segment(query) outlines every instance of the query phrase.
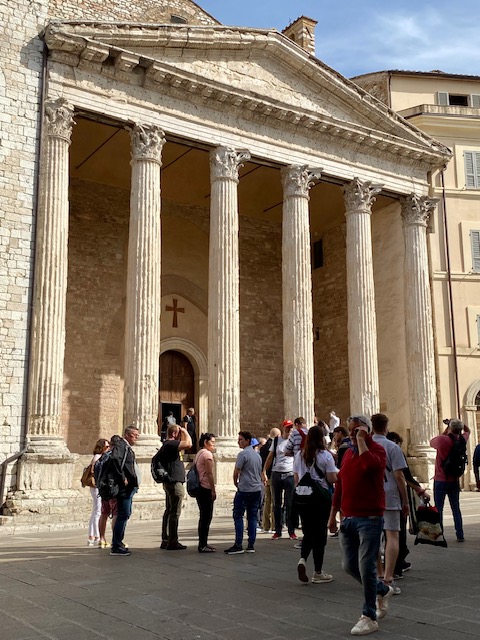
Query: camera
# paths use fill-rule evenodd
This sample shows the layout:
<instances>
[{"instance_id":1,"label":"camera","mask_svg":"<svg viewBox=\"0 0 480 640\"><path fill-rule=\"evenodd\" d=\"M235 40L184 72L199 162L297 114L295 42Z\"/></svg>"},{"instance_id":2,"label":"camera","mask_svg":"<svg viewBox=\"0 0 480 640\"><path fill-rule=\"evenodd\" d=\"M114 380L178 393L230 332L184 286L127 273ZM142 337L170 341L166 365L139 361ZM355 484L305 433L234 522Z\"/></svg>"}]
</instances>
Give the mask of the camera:
<instances>
[{"instance_id":1,"label":"camera","mask_svg":"<svg viewBox=\"0 0 480 640\"><path fill-rule=\"evenodd\" d=\"M443 421L443 425L444 424L447 426L449 426L451 419L444 419Z\"/></svg>"}]
</instances>

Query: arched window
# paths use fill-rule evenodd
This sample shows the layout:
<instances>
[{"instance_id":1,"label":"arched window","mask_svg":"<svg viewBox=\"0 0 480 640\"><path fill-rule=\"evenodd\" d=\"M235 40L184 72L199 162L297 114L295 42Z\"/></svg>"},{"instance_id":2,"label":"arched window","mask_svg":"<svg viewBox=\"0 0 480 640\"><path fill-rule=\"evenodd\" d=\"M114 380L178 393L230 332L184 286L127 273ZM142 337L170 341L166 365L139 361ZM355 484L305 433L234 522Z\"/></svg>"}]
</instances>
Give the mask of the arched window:
<instances>
[{"instance_id":1,"label":"arched window","mask_svg":"<svg viewBox=\"0 0 480 640\"><path fill-rule=\"evenodd\" d=\"M183 17L175 15L171 15L170 17L171 23L180 24L185 24L187 23L187 19Z\"/></svg>"}]
</instances>

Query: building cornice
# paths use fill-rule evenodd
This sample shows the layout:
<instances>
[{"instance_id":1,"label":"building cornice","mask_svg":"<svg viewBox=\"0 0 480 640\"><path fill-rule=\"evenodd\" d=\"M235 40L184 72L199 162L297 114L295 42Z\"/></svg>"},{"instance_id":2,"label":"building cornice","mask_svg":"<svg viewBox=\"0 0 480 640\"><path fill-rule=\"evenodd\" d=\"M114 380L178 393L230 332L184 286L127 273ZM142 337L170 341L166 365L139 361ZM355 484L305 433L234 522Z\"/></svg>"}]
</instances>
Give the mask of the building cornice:
<instances>
[{"instance_id":1,"label":"building cornice","mask_svg":"<svg viewBox=\"0 0 480 640\"><path fill-rule=\"evenodd\" d=\"M102 23L51 23L44 32L44 38L50 53L50 59L73 67L86 67L99 74L176 97L223 110L227 108L241 111L242 117L264 122L266 118L280 122L283 128L303 129L309 135L317 133L325 134L362 149L369 146L374 154L398 156L405 160L431 168L440 166L450 159L451 153L447 148L416 129L367 93L322 63L274 30L263 30L217 27L183 27L179 26ZM212 48L244 51L248 57L271 48L270 54L278 60L344 100L353 103L358 112L364 113L374 126L370 127L342 121L328 115L295 107L250 91L232 87L220 81L205 78L143 53L146 48L158 48L195 49L200 56L202 52L211 52ZM395 135L403 130L412 140ZM135 53L135 48L142 48L142 53Z\"/></svg>"}]
</instances>

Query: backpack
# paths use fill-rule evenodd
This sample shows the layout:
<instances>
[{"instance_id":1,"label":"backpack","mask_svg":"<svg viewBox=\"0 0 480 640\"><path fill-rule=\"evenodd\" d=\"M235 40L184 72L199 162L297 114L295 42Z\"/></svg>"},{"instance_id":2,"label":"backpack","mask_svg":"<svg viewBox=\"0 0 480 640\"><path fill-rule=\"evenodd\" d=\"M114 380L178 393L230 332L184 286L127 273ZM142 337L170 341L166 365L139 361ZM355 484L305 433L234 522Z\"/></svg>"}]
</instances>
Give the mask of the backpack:
<instances>
[{"instance_id":1,"label":"backpack","mask_svg":"<svg viewBox=\"0 0 480 640\"><path fill-rule=\"evenodd\" d=\"M186 478L186 486L188 495L192 497L196 497L199 493L200 489L200 480L196 464L193 465L188 472Z\"/></svg>"},{"instance_id":2,"label":"backpack","mask_svg":"<svg viewBox=\"0 0 480 640\"><path fill-rule=\"evenodd\" d=\"M93 464L90 464L84 468L82 474L81 479L81 483L82 487L86 487L95 488L96 484L94 476Z\"/></svg>"},{"instance_id":3,"label":"backpack","mask_svg":"<svg viewBox=\"0 0 480 640\"><path fill-rule=\"evenodd\" d=\"M468 460L466 450L466 439L461 435L457 438L452 434L447 434L452 441L452 446L447 456L442 463L442 467L446 475L456 478L460 478L464 473Z\"/></svg>"},{"instance_id":4,"label":"backpack","mask_svg":"<svg viewBox=\"0 0 480 640\"><path fill-rule=\"evenodd\" d=\"M171 482L168 470L165 468L160 459L162 450L160 449L153 457L151 461L151 472L153 479L157 483Z\"/></svg>"},{"instance_id":5,"label":"backpack","mask_svg":"<svg viewBox=\"0 0 480 640\"><path fill-rule=\"evenodd\" d=\"M102 500L107 501L116 498L120 491L120 487L118 473L110 454L103 462L98 479L97 486L98 492ZM120 469L123 469L127 455L128 448L126 446Z\"/></svg>"},{"instance_id":6,"label":"backpack","mask_svg":"<svg viewBox=\"0 0 480 640\"><path fill-rule=\"evenodd\" d=\"M95 462L93 472L93 473L97 487L98 485L99 479L104 465L107 460L110 456L111 454L111 450L108 450L101 455L99 459Z\"/></svg>"}]
</instances>

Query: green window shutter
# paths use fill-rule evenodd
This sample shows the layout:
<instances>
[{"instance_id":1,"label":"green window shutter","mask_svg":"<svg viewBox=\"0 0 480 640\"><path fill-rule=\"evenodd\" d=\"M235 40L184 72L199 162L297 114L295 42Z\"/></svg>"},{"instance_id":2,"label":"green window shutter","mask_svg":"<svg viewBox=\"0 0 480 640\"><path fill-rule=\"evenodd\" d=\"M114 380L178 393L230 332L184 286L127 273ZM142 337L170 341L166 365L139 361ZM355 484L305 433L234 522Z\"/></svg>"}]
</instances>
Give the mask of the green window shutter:
<instances>
[{"instance_id":1,"label":"green window shutter","mask_svg":"<svg viewBox=\"0 0 480 640\"><path fill-rule=\"evenodd\" d=\"M470 233L471 238L472 252L472 264L474 272L480 272L480 230L472 230Z\"/></svg>"},{"instance_id":2,"label":"green window shutter","mask_svg":"<svg viewBox=\"0 0 480 640\"><path fill-rule=\"evenodd\" d=\"M437 95L437 103L438 105L447 106L449 105L449 94L446 92L438 92Z\"/></svg>"},{"instance_id":3,"label":"green window shutter","mask_svg":"<svg viewBox=\"0 0 480 640\"><path fill-rule=\"evenodd\" d=\"M470 105L471 107L476 108L480 108L480 94L471 94Z\"/></svg>"}]
</instances>

